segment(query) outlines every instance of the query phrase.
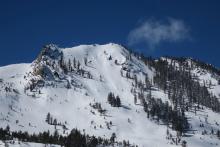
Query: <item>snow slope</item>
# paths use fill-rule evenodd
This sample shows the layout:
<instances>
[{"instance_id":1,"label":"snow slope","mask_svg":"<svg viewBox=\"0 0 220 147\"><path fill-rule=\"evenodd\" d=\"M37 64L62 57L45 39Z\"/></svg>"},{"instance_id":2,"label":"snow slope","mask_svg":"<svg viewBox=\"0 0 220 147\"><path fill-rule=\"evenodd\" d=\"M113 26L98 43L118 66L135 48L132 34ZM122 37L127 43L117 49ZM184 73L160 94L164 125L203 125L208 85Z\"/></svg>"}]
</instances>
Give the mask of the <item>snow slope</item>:
<instances>
[{"instance_id":1,"label":"snow slope","mask_svg":"<svg viewBox=\"0 0 220 147\"><path fill-rule=\"evenodd\" d=\"M61 146L55 145L51 145L49 144L45 145L47 144L34 143L24 142L9 140L11 141L6 141L4 142L0 141L0 147L7 147L5 146L10 147L59 147Z\"/></svg>"},{"instance_id":2,"label":"snow slope","mask_svg":"<svg viewBox=\"0 0 220 147\"><path fill-rule=\"evenodd\" d=\"M137 80L144 82L146 76L153 81L154 70L132 55L124 47L112 43L103 45L82 45L70 48L59 48L54 45L49 45L47 49L43 50L37 59L29 64L18 64L0 67L0 127L5 127L10 124L11 130L18 130L27 131L31 133L36 133L48 130L54 131L55 127L45 122L46 117L49 112L59 122L66 125L69 130L64 130L61 126L57 126L59 133L65 135L73 128L77 128L91 135L100 136L109 139L112 133L116 133L117 140L129 140L130 143L145 147L170 146L176 146L166 139L167 127L161 122L158 123L148 118L139 101L135 105L134 100L134 92L131 91L134 89L134 80L125 76L128 69L131 77L137 76ZM216 122L220 125L220 115L206 108L199 114L195 114L191 111L186 115L191 118L190 123L195 131L190 133L191 137L185 137L182 139L187 141L187 145L192 146L219 146L220 140L213 135L201 135L204 128L199 127L202 120L205 124L205 128L217 130L220 129ZM65 73L59 66L59 61L62 57L65 64L76 62L80 64L79 69L83 69L84 74L80 73L74 69L70 72ZM112 107L107 101L108 92L112 92L121 98L122 107ZM156 90L152 91L152 95L156 98L161 98L164 102L169 100L166 93L155 87ZM101 114L91 106L96 103L100 103L102 108L106 110L106 114ZM220 94L219 85L213 88L213 93ZM33 90L28 89L32 83L38 82ZM209 79L208 74L204 77L199 75L197 76L202 79ZM169 130L175 137L176 131ZM208 114L208 122L205 120ZM217 82L213 80L213 85Z\"/></svg>"}]
</instances>

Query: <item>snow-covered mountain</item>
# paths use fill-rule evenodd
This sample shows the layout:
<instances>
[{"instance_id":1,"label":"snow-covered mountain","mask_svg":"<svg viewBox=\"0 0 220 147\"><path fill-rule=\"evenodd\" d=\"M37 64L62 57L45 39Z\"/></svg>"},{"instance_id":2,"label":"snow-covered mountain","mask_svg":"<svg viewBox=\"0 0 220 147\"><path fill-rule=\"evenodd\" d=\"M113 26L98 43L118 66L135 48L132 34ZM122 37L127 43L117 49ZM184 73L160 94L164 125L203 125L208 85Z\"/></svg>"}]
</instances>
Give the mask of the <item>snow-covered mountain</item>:
<instances>
[{"instance_id":1,"label":"snow-covered mountain","mask_svg":"<svg viewBox=\"0 0 220 147\"><path fill-rule=\"evenodd\" d=\"M184 140L187 142L187 146L199 147L216 146L220 146L220 140L217 133L220 128L220 116L219 109L215 108L213 103L220 97L220 77L219 73L203 66L194 60L187 58L183 60L165 57L155 60L151 59L145 60L138 55L117 44L110 43L103 45L82 45L70 48L60 48L55 45L45 45L38 57L32 63L24 64L17 64L0 67L0 127L4 128L9 124L11 131L26 131L30 133L37 133L49 130L53 133L55 129L61 134L65 136L74 128L76 128L87 134L92 135L99 136L103 138L110 138L114 132L118 141L129 140L130 144L147 147L166 146L180 146ZM163 75L156 70L159 66L158 62L165 62L169 66L174 67L176 72L189 72L195 82L199 82L200 86L207 89L210 95L210 105L204 105L203 101L197 109L196 101L191 102L189 110L183 112L182 107L180 110L188 120L189 126L180 137L179 133L169 123L167 124L161 119L157 119L157 115L149 117L147 111L143 106L145 102L149 104L151 99L161 99L162 103L169 105L173 110L175 107L175 103L169 96L169 90L165 90L159 85L155 76ZM120 105L115 106L109 102L109 97L110 93L120 99ZM168 85L172 81L167 80ZM180 104L186 104L186 101ZM188 101L188 98L183 99Z\"/></svg>"}]
</instances>

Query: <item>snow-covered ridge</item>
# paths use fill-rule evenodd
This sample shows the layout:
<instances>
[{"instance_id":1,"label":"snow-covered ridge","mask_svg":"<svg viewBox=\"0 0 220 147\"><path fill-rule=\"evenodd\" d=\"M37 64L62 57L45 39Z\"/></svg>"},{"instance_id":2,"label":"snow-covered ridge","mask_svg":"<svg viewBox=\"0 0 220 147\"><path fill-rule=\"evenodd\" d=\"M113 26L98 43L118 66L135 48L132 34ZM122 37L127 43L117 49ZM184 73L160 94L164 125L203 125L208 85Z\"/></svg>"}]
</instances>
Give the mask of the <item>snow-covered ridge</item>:
<instances>
[{"instance_id":1,"label":"snow-covered ridge","mask_svg":"<svg viewBox=\"0 0 220 147\"><path fill-rule=\"evenodd\" d=\"M60 134L65 135L73 128L77 128L91 135L100 136L104 138L109 138L115 132L118 140L128 140L132 143L145 147L150 146L173 146L170 140L166 139L167 131L167 127L161 122L157 122L148 118L139 99L135 100L134 98L141 89L135 88L135 79L140 83L145 83L146 77L152 82L155 74L154 68L145 64L122 46L112 43L103 45L84 45L68 48L60 48L53 44L44 46L41 52L36 60L29 64L20 64L0 67L0 128L10 124L11 130L20 130L35 133L47 130L54 131L55 129L54 125L48 124L45 120L48 113L57 121L64 125L69 129L65 130L60 126L56 126ZM182 138L187 141L190 146L209 146L211 143L216 144L220 144L219 140L214 136L206 136L200 135L204 128L198 127L202 121L204 124L208 114L209 116L208 122L205 127L209 129L213 128L215 131L219 128L216 123L220 123L219 114L205 108L203 112L199 115L195 115L191 111L186 115L193 118L190 122L195 130L195 135L189 138ZM110 91L121 98L122 107L112 107L108 102L107 97ZM163 102L171 103L166 93L158 88L153 86L152 96L156 98L161 98ZM192 71L201 79L213 80L212 84L216 83L211 75L203 77L202 74L197 74L196 68ZM98 102L106 113L102 114L95 107ZM176 132L169 128L170 133L176 136ZM219 91L217 86L215 89L217 95ZM145 96L149 92L143 92Z\"/></svg>"}]
</instances>

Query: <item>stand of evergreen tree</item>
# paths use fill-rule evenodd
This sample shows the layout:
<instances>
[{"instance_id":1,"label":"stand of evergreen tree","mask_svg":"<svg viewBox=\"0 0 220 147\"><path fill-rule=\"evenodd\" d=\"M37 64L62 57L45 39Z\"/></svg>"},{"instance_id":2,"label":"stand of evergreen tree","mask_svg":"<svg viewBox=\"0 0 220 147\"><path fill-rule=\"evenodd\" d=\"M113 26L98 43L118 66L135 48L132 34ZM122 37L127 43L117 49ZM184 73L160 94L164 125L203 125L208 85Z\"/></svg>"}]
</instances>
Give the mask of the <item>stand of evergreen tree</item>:
<instances>
[{"instance_id":1,"label":"stand of evergreen tree","mask_svg":"<svg viewBox=\"0 0 220 147\"><path fill-rule=\"evenodd\" d=\"M184 114L184 112L181 112L172 108L173 107L169 106L168 102L164 103L163 103L161 99L158 99L152 98L146 102L145 99L143 103L144 109L144 110L147 114L148 119L150 117L154 119L159 123L160 120L164 123L169 127L171 126L172 128L173 129L177 131L181 134L185 132L186 132L189 127L187 119Z\"/></svg>"},{"instance_id":2,"label":"stand of evergreen tree","mask_svg":"<svg viewBox=\"0 0 220 147\"><path fill-rule=\"evenodd\" d=\"M168 93L169 98L173 103L175 107L175 109L180 109L184 111L188 111L190 109L195 109L195 104L197 109L197 110L205 106L212 109L213 111L220 112L220 102L219 102L217 97L212 94L208 91L208 87L205 81L203 85L202 86L199 82L196 76L194 76L191 72L191 67L190 67L184 63L182 66L180 61L178 69L175 65L175 61L171 61L171 63L169 63L165 60L159 60L156 62L154 62L154 66L153 66L156 70L156 74L154 78L154 83L159 87Z\"/></svg>"},{"instance_id":3,"label":"stand of evergreen tree","mask_svg":"<svg viewBox=\"0 0 220 147\"><path fill-rule=\"evenodd\" d=\"M119 97L120 96L116 96L116 98L112 92L111 91L108 95L107 99L110 105L114 107L121 107L121 101Z\"/></svg>"},{"instance_id":4,"label":"stand of evergreen tree","mask_svg":"<svg viewBox=\"0 0 220 147\"><path fill-rule=\"evenodd\" d=\"M10 140L17 139L20 141L27 142L31 142L47 144L55 144L60 145L66 147L92 147L103 146L101 147L110 146L114 146L115 144L122 145L125 147L133 147L136 145L130 145L128 141L116 142L115 138L116 138L115 132L110 139L106 139L99 137L92 136L86 135L84 132L83 134L77 129L72 129L72 130L69 135L65 136L59 135L58 131L56 129L54 133L50 133L50 131L46 131L38 134L29 134L28 132L16 131L10 131L10 127L8 125L5 129L1 128L0 129L0 140Z\"/></svg>"}]
</instances>

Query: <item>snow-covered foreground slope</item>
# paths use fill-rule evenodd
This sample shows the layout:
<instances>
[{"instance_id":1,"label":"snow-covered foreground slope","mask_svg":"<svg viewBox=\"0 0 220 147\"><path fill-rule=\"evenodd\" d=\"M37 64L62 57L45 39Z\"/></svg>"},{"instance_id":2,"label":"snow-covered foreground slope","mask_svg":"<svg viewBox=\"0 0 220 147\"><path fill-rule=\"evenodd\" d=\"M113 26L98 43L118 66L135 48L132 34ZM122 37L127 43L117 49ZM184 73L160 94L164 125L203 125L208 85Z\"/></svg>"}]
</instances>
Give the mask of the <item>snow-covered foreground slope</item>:
<instances>
[{"instance_id":1,"label":"snow-covered foreground slope","mask_svg":"<svg viewBox=\"0 0 220 147\"><path fill-rule=\"evenodd\" d=\"M36 143L25 142L15 141L11 140L13 141L9 140L11 141L6 141L4 142L0 141L0 147L61 147L57 145L44 144Z\"/></svg>"},{"instance_id":2,"label":"snow-covered foreground slope","mask_svg":"<svg viewBox=\"0 0 220 147\"><path fill-rule=\"evenodd\" d=\"M59 133L65 135L69 133L71 129L77 128L86 133L105 138L110 138L112 133L116 133L117 140L129 140L130 143L145 147L168 146L175 146L169 143L172 141L166 139L167 133L167 127L163 123L147 118L147 114L144 111L140 101L134 102L134 93L140 90L134 87L135 81L133 77L136 76L138 81L145 82L146 76L152 81L155 73L154 69L146 65L121 46L116 44L107 44L105 45L83 45L71 48L66 48L62 49L52 45L43 50L39 56L33 63L27 64L18 64L0 67L0 127L5 127L9 125L12 131L18 130L27 131L30 133L36 133L49 130L52 132L57 128ZM209 132L207 135L201 135L204 129L218 131L220 122L220 115L206 108L202 112L198 113L190 112L186 114L189 118L189 122L192 126L191 131L187 134L191 137L183 137L182 140L186 140L188 146L220 146L220 140ZM166 93L156 87L152 87L152 96L156 98L160 98L165 102L171 103ZM107 97L110 92L120 97L122 107L112 107L108 102ZM59 123L64 124L67 128L66 130L61 126L50 125L45 121L48 114ZM97 102L106 113L101 113L94 107ZM219 86L212 90L218 95L220 91ZM176 132L170 129L168 130L175 138ZM200 127L201 123L205 124L203 128ZM60 65L68 65L61 68ZM216 81L211 82L217 85Z\"/></svg>"}]
</instances>

